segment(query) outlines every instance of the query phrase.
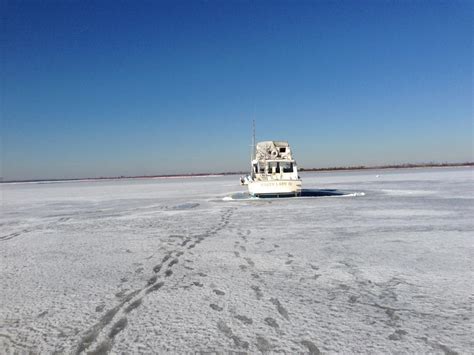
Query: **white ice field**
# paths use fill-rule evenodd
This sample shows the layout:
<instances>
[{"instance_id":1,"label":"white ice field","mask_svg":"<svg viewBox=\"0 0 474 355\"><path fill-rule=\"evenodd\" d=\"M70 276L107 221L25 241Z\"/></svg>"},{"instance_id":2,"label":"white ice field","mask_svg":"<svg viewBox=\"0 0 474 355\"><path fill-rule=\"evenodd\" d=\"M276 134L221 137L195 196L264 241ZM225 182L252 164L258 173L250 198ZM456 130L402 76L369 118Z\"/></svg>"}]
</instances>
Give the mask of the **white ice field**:
<instances>
[{"instance_id":1,"label":"white ice field","mask_svg":"<svg viewBox=\"0 0 474 355\"><path fill-rule=\"evenodd\" d=\"M244 190L238 184L238 176L50 183L1 184L0 249L0 353L150 353L216 352L357 353L473 353L473 265L474 195L473 170L468 168L445 169L413 169L326 173L302 173L304 188L325 190L313 197L260 200L229 196Z\"/></svg>"}]
</instances>

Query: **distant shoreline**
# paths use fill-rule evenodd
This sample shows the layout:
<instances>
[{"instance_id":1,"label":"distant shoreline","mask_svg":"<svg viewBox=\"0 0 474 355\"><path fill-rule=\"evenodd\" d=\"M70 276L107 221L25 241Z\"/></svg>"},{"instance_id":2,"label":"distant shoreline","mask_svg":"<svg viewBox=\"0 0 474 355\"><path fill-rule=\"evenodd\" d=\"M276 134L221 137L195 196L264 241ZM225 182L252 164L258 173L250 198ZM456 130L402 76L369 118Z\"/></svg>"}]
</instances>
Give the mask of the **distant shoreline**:
<instances>
[{"instance_id":1,"label":"distant shoreline","mask_svg":"<svg viewBox=\"0 0 474 355\"><path fill-rule=\"evenodd\" d=\"M8 180L4 181L0 179L0 183L45 183L83 181L111 180L132 179L170 178L182 178L205 177L233 175L245 175L249 172L239 172L204 173L176 174L153 175L133 176L100 177L77 178L61 179L42 179L20 180ZM466 162L464 163L438 163L416 164L407 163L405 164L398 164L374 166L359 166L337 167L315 168L299 168L299 171L304 172L319 172L342 171L368 170L387 169L399 169L422 168L458 167L474 167L474 162Z\"/></svg>"},{"instance_id":2,"label":"distant shoreline","mask_svg":"<svg viewBox=\"0 0 474 355\"><path fill-rule=\"evenodd\" d=\"M470 167L474 166L474 162L467 162L463 163L445 163L413 164L409 163L403 164L385 165L375 166L361 166L339 167L317 168L310 168L306 169L304 168L300 168L299 171L330 171L353 170L364 170L387 169L398 169L421 168L426 168L449 167Z\"/></svg>"}]
</instances>

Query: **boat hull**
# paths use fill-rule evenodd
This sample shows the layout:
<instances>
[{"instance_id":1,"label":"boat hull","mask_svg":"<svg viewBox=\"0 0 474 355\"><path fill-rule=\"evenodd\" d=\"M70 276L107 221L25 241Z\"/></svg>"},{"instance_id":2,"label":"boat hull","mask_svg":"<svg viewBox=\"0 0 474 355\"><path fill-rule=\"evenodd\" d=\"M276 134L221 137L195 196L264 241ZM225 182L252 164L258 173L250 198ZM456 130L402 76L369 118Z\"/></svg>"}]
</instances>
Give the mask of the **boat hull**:
<instances>
[{"instance_id":1,"label":"boat hull","mask_svg":"<svg viewBox=\"0 0 474 355\"><path fill-rule=\"evenodd\" d=\"M302 185L301 180L270 180L266 181L254 181L249 183L248 186L249 194L253 196L260 197L276 197L293 196L297 196L301 195L301 187Z\"/></svg>"}]
</instances>

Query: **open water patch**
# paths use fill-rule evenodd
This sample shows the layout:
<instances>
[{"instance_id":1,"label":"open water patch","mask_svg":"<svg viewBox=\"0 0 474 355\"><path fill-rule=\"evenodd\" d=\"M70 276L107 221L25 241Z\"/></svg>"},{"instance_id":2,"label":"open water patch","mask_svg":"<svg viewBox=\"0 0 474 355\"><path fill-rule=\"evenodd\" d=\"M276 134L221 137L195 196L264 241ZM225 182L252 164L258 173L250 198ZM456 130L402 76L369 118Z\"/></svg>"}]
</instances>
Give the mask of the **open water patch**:
<instances>
[{"instance_id":1,"label":"open water patch","mask_svg":"<svg viewBox=\"0 0 474 355\"><path fill-rule=\"evenodd\" d=\"M356 197L365 196L365 192L355 191L345 191L334 189L302 189L300 196L282 196L278 197L271 195L264 197L263 196L257 197L251 195L247 192L241 192L235 193L229 196L226 196L221 200L226 201L253 200L283 198L293 199L304 198L311 198L334 197Z\"/></svg>"}]
</instances>

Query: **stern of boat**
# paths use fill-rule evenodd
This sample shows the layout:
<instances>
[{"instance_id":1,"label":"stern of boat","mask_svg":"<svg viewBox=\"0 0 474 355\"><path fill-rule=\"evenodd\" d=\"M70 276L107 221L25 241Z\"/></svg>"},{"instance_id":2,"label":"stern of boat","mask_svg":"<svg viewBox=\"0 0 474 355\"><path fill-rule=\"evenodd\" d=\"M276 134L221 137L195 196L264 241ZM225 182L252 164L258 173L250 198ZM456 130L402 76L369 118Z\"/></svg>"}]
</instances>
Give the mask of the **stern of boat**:
<instances>
[{"instance_id":1,"label":"stern of boat","mask_svg":"<svg viewBox=\"0 0 474 355\"><path fill-rule=\"evenodd\" d=\"M270 180L268 181L255 181L248 184L249 194L253 196L260 197L272 197L295 196L301 196L302 184L301 180L276 180L272 181Z\"/></svg>"}]
</instances>

